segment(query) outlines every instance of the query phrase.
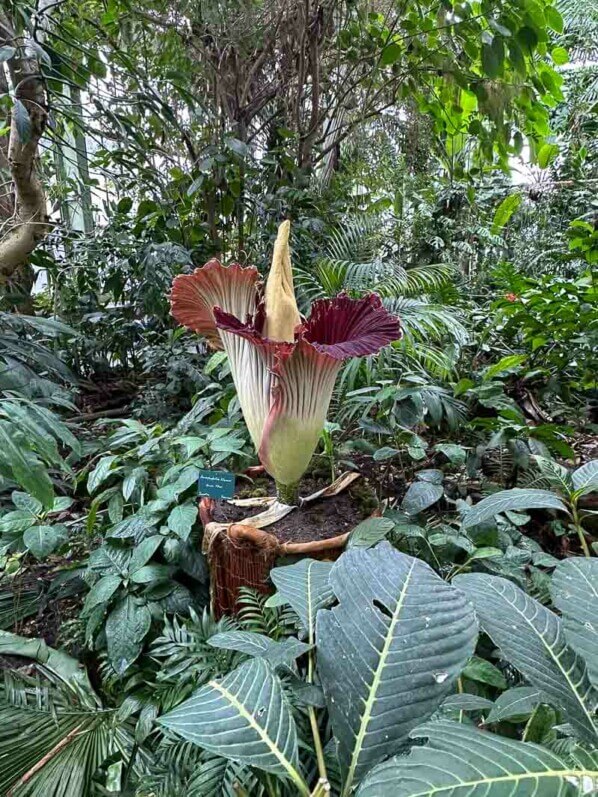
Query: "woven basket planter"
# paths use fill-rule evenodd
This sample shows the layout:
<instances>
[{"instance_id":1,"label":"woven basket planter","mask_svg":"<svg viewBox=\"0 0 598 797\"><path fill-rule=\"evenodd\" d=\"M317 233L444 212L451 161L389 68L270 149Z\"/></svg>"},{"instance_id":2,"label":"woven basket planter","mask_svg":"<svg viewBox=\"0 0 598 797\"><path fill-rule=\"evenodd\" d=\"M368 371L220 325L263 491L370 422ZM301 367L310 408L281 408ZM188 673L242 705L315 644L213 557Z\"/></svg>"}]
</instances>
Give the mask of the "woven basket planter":
<instances>
[{"instance_id":1,"label":"woven basket planter","mask_svg":"<svg viewBox=\"0 0 598 797\"><path fill-rule=\"evenodd\" d=\"M215 501L210 498L200 498L199 512L204 531L202 548L207 557L210 571L210 585L212 609L216 617L236 613L239 588L250 587L265 595L273 592L269 576L278 559L284 556L305 557L332 561L339 557L345 547L350 531L320 540L312 540L305 542L280 542L274 534L249 522L259 516L235 523L219 523L214 520ZM332 485L314 495L319 499L332 498L357 478L360 474L345 474ZM312 497L305 500L316 500Z\"/></svg>"}]
</instances>

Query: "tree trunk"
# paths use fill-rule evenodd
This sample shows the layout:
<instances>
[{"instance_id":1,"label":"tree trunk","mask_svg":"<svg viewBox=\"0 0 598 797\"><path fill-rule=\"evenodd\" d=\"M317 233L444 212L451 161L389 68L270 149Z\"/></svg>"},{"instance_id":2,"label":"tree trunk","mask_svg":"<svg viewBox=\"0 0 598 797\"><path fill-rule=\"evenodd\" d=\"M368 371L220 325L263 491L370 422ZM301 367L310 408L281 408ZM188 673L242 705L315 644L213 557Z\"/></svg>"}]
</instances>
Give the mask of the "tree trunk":
<instances>
[{"instance_id":1,"label":"tree trunk","mask_svg":"<svg viewBox=\"0 0 598 797\"><path fill-rule=\"evenodd\" d=\"M0 238L0 283L6 283L13 273L24 264L31 253L45 236L49 228L44 189L38 174L38 145L45 128L47 118L44 87L37 60L25 56L23 39L17 36L5 12L0 14L0 31L5 39L17 47L17 53L7 62L15 99L10 122L10 130L6 157L14 195L13 215L3 223Z\"/></svg>"}]
</instances>

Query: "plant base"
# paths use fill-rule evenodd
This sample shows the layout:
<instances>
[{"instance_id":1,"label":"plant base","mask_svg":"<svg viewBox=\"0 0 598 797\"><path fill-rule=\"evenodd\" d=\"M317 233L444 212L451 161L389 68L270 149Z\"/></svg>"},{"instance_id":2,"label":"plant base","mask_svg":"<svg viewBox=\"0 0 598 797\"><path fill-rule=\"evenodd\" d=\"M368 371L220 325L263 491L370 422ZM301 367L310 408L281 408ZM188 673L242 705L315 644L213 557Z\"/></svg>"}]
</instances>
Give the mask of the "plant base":
<instances>
[{"instance_id":1,"label":"plant base","mask_svg":"<svg viewBox=\"0 0 598 797\"><path fill-rule=\"evenodd\" d=\"M300 501L299 494L299 482L287 485L276 482L276 495L279 502L288 506L299 506Z\"/></svg>"},{"instance_id":2,"label":"plant base","mask_svg":"<svg viewBox=\"0 0 598 797\"><path fill-rule=\"evenodd\" d=\"M270 510L236 522L222 523L215 520L216 502L205 498L200 500L200 514L204 529L203 549L208 558L212 609L217 617L227 614L234 614L238 609L239 590L243 587L248 587L266 595L272 592L269 576L271 570L281 556L305 557L334 560L342 553L354 521L355 526L359 521L359 506L351 516L351 525L347 531L328 537L324 539L317 537L322 531L321 525L314 526L312 534L308 534L309 541L281 541L274 533L259 526L270 526L276 533L276 522L288 515L309 517L309 510L298 508L292 509L275 501ZM332 484L303 500L302 504L309 508L310 502L333 501L359 474L352 473L343 475ZM275 513L278 507L283 514Z\"/></svg>"}]
</instances>

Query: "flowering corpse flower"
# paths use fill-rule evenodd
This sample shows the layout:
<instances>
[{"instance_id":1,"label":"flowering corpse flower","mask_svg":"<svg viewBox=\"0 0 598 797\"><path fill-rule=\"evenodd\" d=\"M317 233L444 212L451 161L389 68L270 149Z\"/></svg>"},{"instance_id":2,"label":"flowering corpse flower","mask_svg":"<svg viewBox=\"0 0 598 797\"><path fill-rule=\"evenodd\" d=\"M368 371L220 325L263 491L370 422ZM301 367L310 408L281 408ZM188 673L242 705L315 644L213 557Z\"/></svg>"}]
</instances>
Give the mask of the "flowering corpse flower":
<instances>
[{"instance_id":1,"label":"flowering corpse flower","mask_svg":"<svg viewBox=\"0 0 598 797\"><path fill-rule=\"evenodd\" d=\"M308 466L324 425L337 374L346 358L369 355L401 336L400 319L388 313L375 293L354 300L342 293L335 298L315 301L308 319L302 322L295 299L288 241L291 222L286 221L280 227L274 249L273 262L264 292L257 268L235 264L225 268L214 258L190 275L179 275L174 279L171 297L172 313L179 323L207 338L212 346L226 351L243 414L261 462L276 481L280 496L293 496L296 503L296 485Z\"/></svg>"}]
</instances>

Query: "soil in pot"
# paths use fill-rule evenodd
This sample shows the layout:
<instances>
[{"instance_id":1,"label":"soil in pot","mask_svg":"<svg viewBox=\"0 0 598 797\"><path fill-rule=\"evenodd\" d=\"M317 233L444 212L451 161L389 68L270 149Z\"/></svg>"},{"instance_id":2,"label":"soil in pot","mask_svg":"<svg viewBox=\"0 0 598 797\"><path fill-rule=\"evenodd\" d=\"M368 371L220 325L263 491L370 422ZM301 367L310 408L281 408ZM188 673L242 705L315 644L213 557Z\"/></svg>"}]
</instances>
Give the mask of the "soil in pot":
<instances>
[{"instance_id":1,"label":"soil in pot","mask_svg":"<svg viewBox=\"0 0 598 797\"><path fill-rule=\"evenodd\" d=\"M348 532L362 520L371 515L378 505L374 494L365 482L360 479L347 489L336 496L320 498L293 511L264 530L276 536L280 543L288 543L309 542L328 539ZM220 523L236 523L260 511L259 508L240 507L223 501L216 501L213 510L213 520ZM275 492L274 481L268 478L259 478L249 487L240 480L234 497L241 498L274 496ZM326 479L315 475L308 475L301 482L301 496L308 496L330 484L330 474Z\"/></svg>"}]
</instances>

